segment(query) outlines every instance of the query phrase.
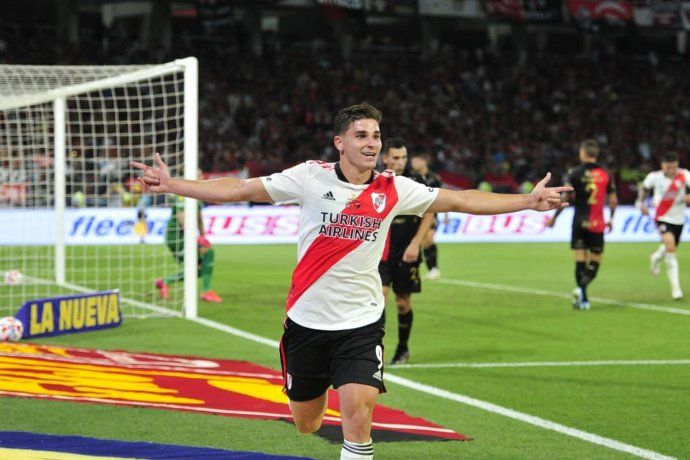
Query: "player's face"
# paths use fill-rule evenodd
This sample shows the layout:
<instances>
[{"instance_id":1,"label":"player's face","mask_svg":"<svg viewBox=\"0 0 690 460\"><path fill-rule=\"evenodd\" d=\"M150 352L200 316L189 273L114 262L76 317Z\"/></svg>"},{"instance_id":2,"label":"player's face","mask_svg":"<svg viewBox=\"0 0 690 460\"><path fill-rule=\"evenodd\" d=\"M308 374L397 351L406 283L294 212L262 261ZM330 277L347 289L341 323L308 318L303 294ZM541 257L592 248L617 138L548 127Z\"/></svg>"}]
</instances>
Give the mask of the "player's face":
<instances>
[{"instance_id":1,"label":"player's face","mask_svg":"<svg viewBox=\"0 0 690 460\"><path fill-rule=\"evenodd\" d=\"M676 161L673 162L662 162L661 165L662 170L667 177L674 177L677 173L678 168L680 164Z\"/></svg>"},{"instance_id":2,"label":"player's face","mask_svg":"<svg viewBox=\"0 0 690 460\"><path fill-rule=\"evenodd\" d=\"M334 144L341 154L341 160L349 163L357 169L361 171L375 168L377 163L378 156L381 150L382 146L380 129L377 121L372 119L361 119L353 122L347 130L334 138Z\"/></svg>"},{"instance_id":3,"label":"player's face","mask_svg":"<svg viewBox=\"0 0 690 460\"><path fill-rule=\"evenodd\" d=\"M407 150L404 146L400 148L389 148L386 152L383 157L383 162L387 168L395 171L396 175L401 175L403 172L407 163Z\"/></svg>"},{"instance_id":4,"label":"player's face","mask_svg":"<svg viewBox=\"0 0 690 460\"><path fill-rule=\"evenodd\" d=\"M585 150L581 148L579 151L579 158L581 162L586 162L589 157L588 156L586 150Z\"/></svg>"},{"instance_id":5,"label":"player's face","mask_svg":"<svg viewBox=\"0 0 690 460\"><path fill-rule=\"evenodd\" d=\"M427 163L425 159L421 157L413 157L410 161L411 166L414 170L415 171L420 174L426 174L427 170L428 170L427 165Z\"/></svg>"}]
</instances>

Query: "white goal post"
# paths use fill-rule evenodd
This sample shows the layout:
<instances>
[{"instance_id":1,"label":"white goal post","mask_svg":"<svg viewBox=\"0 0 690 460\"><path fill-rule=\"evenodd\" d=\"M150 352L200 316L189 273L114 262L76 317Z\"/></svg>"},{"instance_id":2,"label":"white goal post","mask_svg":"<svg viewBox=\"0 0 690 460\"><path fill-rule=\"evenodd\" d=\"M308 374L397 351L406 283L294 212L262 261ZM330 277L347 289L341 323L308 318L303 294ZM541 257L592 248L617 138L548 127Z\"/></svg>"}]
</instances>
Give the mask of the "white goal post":
<instances>
[{"instance_id":1,"label":"white goal post","mask_svg":"<svg viewBox=\"0 0 690 460\"><path fill-rule=\"evenodd\" d=\"M184 198L184 235L173 234L175 227L166 225L177 197L144 195L136 179L137 171L128 166L131 160L152 163L154 152L159 152L174 174L184 173L186 179L196 179L198 164L198 61L192 57L158 65L132 66L50 66L0 65L0 277L0 316L13 315L25 301L74 293L119 289L125 315L134 316L167 315L197 317L197 201ZM166 294L155 283L157 279L172 279Z\"/></svg>"}]
</instances>

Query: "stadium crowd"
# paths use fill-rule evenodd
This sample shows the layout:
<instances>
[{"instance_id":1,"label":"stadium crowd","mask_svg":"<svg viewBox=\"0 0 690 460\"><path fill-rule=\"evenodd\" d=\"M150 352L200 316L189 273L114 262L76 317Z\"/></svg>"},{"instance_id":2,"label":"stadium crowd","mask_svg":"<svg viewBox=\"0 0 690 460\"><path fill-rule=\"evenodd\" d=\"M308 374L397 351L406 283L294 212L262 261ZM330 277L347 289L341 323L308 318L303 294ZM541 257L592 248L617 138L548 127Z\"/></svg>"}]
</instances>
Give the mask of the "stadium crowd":
<instances>
[{"instance_id":1,"label":"stadium crowd","mask_svg":"<svg viewBox=\"0 0 690 460\"><path fill-rule=\"evenodd\" d=\"M593 137L603 146L602 162L611 169L617 180L622 202L633 202L637 183L658 163L656 159L669 149L678 152L683 166L690 156L690 64L679 56L618 57L600 51L586 57L571 55L518 54L511 49L468 49L443 45L435 55L420 59L419 52L400 47L358 46L344 59L340 48L320 40L291 44L270 36L265 39L263 56L253 56L246 39L231 40L221 46L200 47L182 39L173 46L174 56L149 54L134 40L113 36L106 54L87 40L79 50L50 41L28 40L10 36L1 40L0 63L58 64L161 62L194 54L200 59L200 166L206 171L248 170L251 175L266 174L307 159L335 160L335 152L331 144L333 114L346 105L367 101L382 109L384 136L404 136L411 150L427 152L446 181L460 187L478 187L513 192L523 189L549 170L558 181L575 162L578 145L583 139Z\"/></svg>"}]
</instances>

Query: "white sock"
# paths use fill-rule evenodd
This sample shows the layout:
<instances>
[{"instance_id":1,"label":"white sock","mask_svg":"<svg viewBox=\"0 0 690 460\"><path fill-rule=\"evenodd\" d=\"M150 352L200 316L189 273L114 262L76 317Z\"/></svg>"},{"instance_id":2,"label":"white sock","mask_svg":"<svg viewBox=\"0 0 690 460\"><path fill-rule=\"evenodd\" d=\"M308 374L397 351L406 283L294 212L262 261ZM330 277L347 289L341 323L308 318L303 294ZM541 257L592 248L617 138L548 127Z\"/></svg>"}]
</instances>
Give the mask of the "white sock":
<instances>
[{"instance_id":1,"label":"white sock","mask_svg":"<svg viewBox=\"0 0 690 460\"><path fill-rule=\"evenodd\" d=\"M656 259L661 259L666 254L665 245L663 244L661 244L657 250L653 254Z\"/></svg>"},{"instance_id":2,"label":"white sock","mask_svg":"<svg viewBox=\"0 0 690 460\"><path fill-rule=\"evenodd\" d=\"M668 278L671 285L672 290L680 290L679 277L679 272L678 261L675 253L667 253L665 256L665 261L667 273Z\"/></svg>"},{"instance_id":3,"label":"white sock","mask_svg":"<svg viewBox=\"0 0 690 460\"><path fill-rule=\"evenodd\" d=\"M373 443L371 439L367 442L363 443L358 443L344 440L340 458L342 460L373 460L373 455L374 451L373 447Z\"/></svg>"}]
</instances>

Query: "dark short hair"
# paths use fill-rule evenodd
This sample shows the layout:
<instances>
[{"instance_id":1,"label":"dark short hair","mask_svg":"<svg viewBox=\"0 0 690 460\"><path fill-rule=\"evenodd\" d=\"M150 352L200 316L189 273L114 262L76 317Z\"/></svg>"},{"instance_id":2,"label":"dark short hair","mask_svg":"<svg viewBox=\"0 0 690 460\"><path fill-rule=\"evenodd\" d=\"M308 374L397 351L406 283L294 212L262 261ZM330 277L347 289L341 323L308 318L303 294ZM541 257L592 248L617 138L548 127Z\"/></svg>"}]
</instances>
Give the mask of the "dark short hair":
<instances>
[{"instance_id":1,"label":"dark short hair","mask_svg":"<svg viewBox=\"0 0 690 460\"><path fill-rule=\"evenodd\" d=\"M410 158L421 158L428 162L431 162L430 154L424 151L414 151L410 156Z\"/></svg>"},{"instance_id":2,"label":"dark short hair","mask_svg":"<svg viewBox=\"0 0 690 460\"><path fill-rule=\"evenodd\" d=\"M392 148L396 148L397 149L406 147L405 142L402 138L398 137L394 137L386 140L383 150L383 151L385 155L388 151L388 150Z\"/></svg>"},{"instance_id":3,"label":"dark short hair","mask_svg":"<svg viewBox=\"0 0 690 460\"><path fill-rule=\"evenodd\" d=\"M662 162L669 162L667 163L673 162L677 162L679 161L679 157L677 153L678 152L671 151L666 153L665 153L662 158Z\"/></svg>"},{"instance_id":4,"label":"dark short hair","mask_svg":"<svg viewBox=\"0 0 690 460\"><path fill-rule=\"evenodd\" d=\"M334 127L336 135L339 135L346 131L350 126L353 123L357 120L364 119L373 119L380 123L382 119L382 115L380 111L371 105L364 103L366 104L358 104L342 109L335 117Z\"/></svg>"},{"instance_id":5,"label":"dark short hair","mask_svg":"<svg viewBox=\"0 0 690 460\"><path fill-rule=\"evenodd\" d=\"M580 144L580 149L584 150L585 154L590 158L597 158L599 154L599 146L596 140L592 139L586 139Z\"/></svg>"}]
</instances>

